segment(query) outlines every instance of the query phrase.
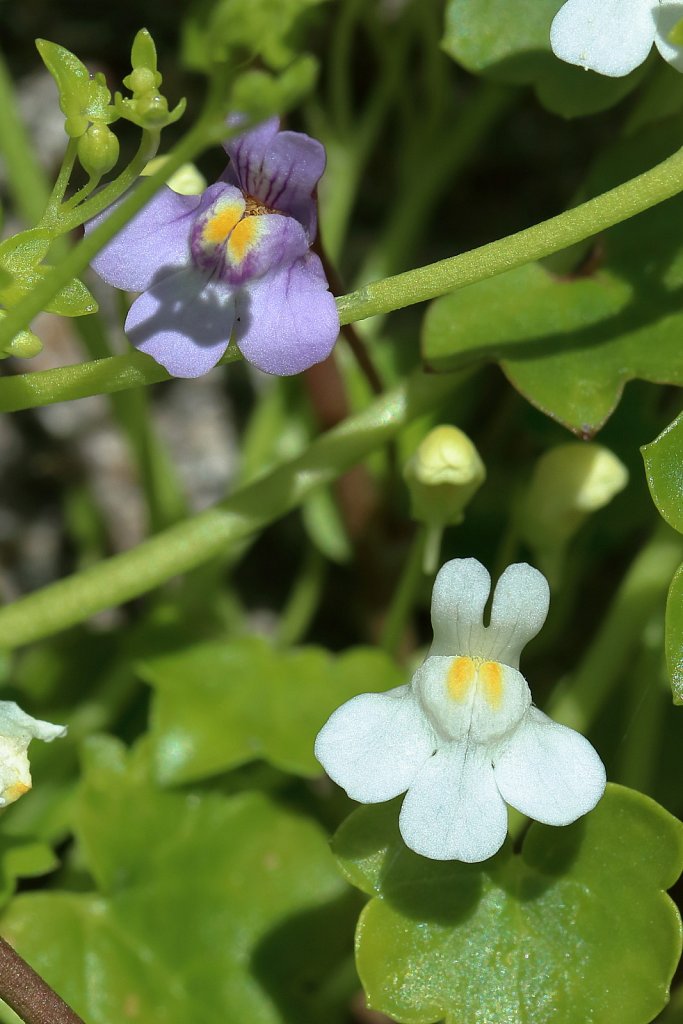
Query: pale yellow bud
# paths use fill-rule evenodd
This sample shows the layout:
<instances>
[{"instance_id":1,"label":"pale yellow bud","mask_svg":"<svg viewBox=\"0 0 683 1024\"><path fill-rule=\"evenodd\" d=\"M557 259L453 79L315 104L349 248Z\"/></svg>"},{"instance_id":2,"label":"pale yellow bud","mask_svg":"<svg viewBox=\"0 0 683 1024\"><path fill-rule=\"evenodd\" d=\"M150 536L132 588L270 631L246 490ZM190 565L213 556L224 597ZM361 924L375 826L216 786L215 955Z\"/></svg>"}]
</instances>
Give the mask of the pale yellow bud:
<instances>
[{"instance_id":1,"label":"pale yellow bud","mask_svg":"<svg viewBox=\"0 0 683 1024\"><path fill-rule=\"evenodd\" d=\"M607 505L628 483L628 471L621 461L609 449L597 444L576 442L558 446L545 453L536 464L525 502L521 525L526 540L533 547L552 547L566 544L589 514Z\"/></svg>"},{"instance_id":2,"label":"pale yellow bud","mask_svg":"<svg viewBox=\"0 0 683 1024\"><path fill-rule=\"evenodd\" d=\"M197 195L203 192L207 186L206 180L193 163L182 164L171 176L166 183L176 193L184 195ZM154 158L147 164L141 173L144 176L150 176L163 167L168 160L168 156L162 155Z\"/></svg>"},{"instance_id":3,"label":"pale yellow bud","mask_svg":"<svg viewBox=\"0 0 683 1024\"><path fill-rule=\"evenodd\" d=\"M444 525L461 522L465 507L485 480L486 472L484 465L472 441L458 428L448 425L442 425L433 429L423 440L405 466L404 475L411 494L412 510L414 518L430 524Z\"/></svg>"}]
</instances>

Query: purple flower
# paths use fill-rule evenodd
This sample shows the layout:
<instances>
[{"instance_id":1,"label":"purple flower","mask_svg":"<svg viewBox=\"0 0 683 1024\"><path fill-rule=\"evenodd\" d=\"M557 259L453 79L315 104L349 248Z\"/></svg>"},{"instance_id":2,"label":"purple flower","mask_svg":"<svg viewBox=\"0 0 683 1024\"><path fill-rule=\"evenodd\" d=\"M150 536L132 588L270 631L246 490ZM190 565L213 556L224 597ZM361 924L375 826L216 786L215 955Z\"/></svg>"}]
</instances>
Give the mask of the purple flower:
<instances>
[{"instance_id":1,"label":"purple flower","mask_svg":"<svg viewBox=\"0 0 683 1024\"><path fill-rule=\"evenodd\" d=\"M328 357L339 334L339 318L319 257L310 251L317 227L315 188L325 168L323 145L305 134L280 130L276 117L231 140L225 147L231 161L221 180L196 196L179 195L165 185L93 260L92 266L105 281L120 289L143 292L132 305L124 327L135 347L150 355L176 377L194 377L204 374L216 364L226 350L232 335L245 358L264 372L291 376ZM113 205L88 223L86 231L92 230L112 211Z\"/></svg>"}]
</instances>

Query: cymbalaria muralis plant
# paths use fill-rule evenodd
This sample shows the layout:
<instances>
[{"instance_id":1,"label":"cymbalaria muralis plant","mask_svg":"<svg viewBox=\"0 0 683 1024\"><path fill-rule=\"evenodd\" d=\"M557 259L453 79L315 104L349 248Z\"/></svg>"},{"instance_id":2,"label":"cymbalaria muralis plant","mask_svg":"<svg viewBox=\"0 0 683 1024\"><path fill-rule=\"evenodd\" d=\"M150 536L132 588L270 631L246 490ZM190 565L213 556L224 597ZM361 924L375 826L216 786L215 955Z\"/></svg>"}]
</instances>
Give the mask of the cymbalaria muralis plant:
<instances>
[{"instance_id":1,"label":"cymbalaria muralis plant","mask_svg":"<svg viewBox=\"0 0 683 1024\"><path fill-rule=\"evenodd\" d=\"M0 1019L3 1023L100 1024L247 1021L251 1024L363 1024L370 1009L399 1024L677 1024L683 1011L679 877L683 870L683 302L683 11L675 0L278 0L208 0L176 9L143 0L130 52L130 11L91 12L82 23L54 4L35 44L0 8L0 480Z\"/></svg>"}]
</instances>

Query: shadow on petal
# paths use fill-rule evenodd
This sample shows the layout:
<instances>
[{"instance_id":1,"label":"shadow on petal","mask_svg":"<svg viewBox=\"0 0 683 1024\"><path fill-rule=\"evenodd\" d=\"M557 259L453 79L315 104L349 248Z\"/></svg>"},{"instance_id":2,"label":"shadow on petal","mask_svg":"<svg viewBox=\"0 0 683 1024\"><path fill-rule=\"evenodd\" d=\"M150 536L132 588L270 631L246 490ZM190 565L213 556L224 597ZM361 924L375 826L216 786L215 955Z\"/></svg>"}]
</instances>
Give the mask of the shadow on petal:
<instances>
[{"instance_id":1,"label":"shadow on petal","mask_svg":"<svg viewBox=\"0 0 683 1024\"><path fill-rule=\"evenodd\" d=\"M235 292L225 284L213 282L194 268L168 274L161 270L149 289L134 302L127 317L125 330L132 343L141 351L150 355L172 375L180 377L197 377L209 371L218 361L228 347L235 317Z\"/></svg>"}]
</instances>

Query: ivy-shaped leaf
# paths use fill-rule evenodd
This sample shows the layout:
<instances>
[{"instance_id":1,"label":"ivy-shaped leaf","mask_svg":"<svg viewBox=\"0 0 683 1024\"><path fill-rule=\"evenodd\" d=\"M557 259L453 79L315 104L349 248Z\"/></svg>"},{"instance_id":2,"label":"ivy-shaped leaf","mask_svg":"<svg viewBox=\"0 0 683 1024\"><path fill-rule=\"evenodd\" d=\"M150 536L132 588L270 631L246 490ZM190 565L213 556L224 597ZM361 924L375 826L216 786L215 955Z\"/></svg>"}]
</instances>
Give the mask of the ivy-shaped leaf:
<instances>
[{"instance_id":1,"label":"ivy-shaped leaf","mask_svg":"<svg viewBox=\"0 0 683 1024\"><path fill-rule=\"evenodd\" d=\"M36 45L42 59L56 83L60 97L60 107L65 116L65 130L70 137L77 138L84 134L90 122L94 120L110 124L118 116L110 105L111 95L101 72L91 76L85 65L70 51L58 44L42 39L37 39Z\"/></svg>"},{"instance_id":2,"label":"ivy-shaped leaf","mask_svg":"<svg viewBox=\"0 0 683 1024\"><path fill-rule=\"evenodd\" d=\"M371 1006L403 1024L522 1021L567 1024L590 1020L591 1024L646 1024L667 1002L668 987L681 951L681 924L677 909L663 891L673 885L683 868L683 825L652 800L624 787L611 786L595 811L572 825L561 829L532 823L519 855L512 852L509 842L496 857L480 865L431 861L413 854L403 845L397 828L397 802L358 809L342 826L333 843L341 866L351 882L373 897L361 915L357 932L357 965Z\"/></svg>"},{"instance_id":3,"label":"ivy-shaped leaf","mask_svg":"<svg viewBox=\"0 0 683 1024\"><path fill-rule=\"evenodd\" d=\"M641 448L644 460L648 483L653 500L664 519L675 529L683 534L683 411L655 440ZM675 703L683 705L683 564L674 576L667 599L665 644L668 669Z\"/></svg>"},{"instance_id":4,"label":"ivy-shaped leaf","mask_svg":"<svg viewBox=\"0 0 683 1024\"><path fill-rule=\"evenodd\" d=\"M644 72L640 69L622 78L609 78L568 64L555 57L550 48L550 25L564 0L448 0L446 8L445 29L442 45L446 52L469 71L513 84L534 84L539 99L548 109L565 117L588 115L611 107L635 88Z\"/></svg>"},{"instance_id":5,"label":"ivy-shaped leaf","mask_svg":"<svg viewBox=\"0 0 683 1024\"><path fill-rule=\"evenodd\" d=\"M664 519L675 529L683 534L683 411L655 440L641 447L648 483L653 500Z\"/></svg>"},{"instance_id":6,"label":"ivy-shaped leaf","mask_svg":"<svg viewBox=\"0 0 683 1024\"><path fill-rule=\"evenodd\" d=\"M423 355L433 369L450 369L483 359L496 359L514 386L541 410L585 437L595 433L615 409L625 384L634 378L683 385L683 361L680 357L683 316L679 295L683 279L683 254L680 229L683 224L683 199L678 198L612 229L603 238L599 269L589 275L570 278L557 276L535 262L442 297L431 304L423 325Z\"/></svg>"},{"instance_id":7,"label":"ivy-shaped leaf","mask_svg":"<svg viewBox=\"0 0 683 1024\"><path fill-rule=\"evenodd\" d=\"M330 971L351 943L354 906L318 825L254 792L231 797L159 792L151 782L141 750L128 757L118 741L104 740L91 744L74 824L86 865L98 884L98 892L55 891L20 895L2 919L2 933L90 1024L121 1024L126 1021L148 1024L223 1024L227 1021L247 1021L251 1024L313 1023L319 1019L339 1021L323 991ZM5 1009L2 1020L15 1020Z\"/></svg>"},{"instance_id":8,"label":"ivy-shaped leaf","mask_svg":"<svg viewBox=\"0 0 683 1024\"><path fill-rule=\"evenodd\" d=\"M58 866L59 862L52 848L44 843L32 838L2 834L0 838L0 907L8 903L14 893L17 879L39 877L52 871Z\"/></svg>"},{"instance_id":9,"label":"ivy-shaped leaf","mask_svg":"<svg viewBox=\"0 0 683 1024\"><path fill-rule=\"evenodd\" d=\"M303 648L289 652L273 649L262 638L246 637L226 643L201 644L170 655L144 661L139 666L141 677L155 688L151 714L151 739L157 776L162 783L170 784L197 780L262 757L279 769L309 778L323 773L312 753L315 736L334 709L358 693L391 688L405 682L396 665L382 651L357 649L336 658L319 648Z\"/></svg>"}]
</instances>

